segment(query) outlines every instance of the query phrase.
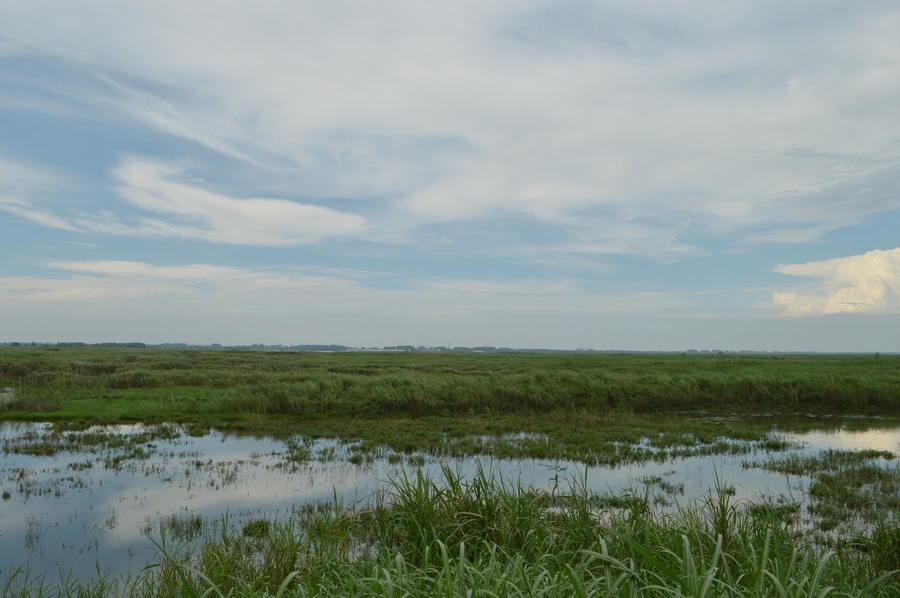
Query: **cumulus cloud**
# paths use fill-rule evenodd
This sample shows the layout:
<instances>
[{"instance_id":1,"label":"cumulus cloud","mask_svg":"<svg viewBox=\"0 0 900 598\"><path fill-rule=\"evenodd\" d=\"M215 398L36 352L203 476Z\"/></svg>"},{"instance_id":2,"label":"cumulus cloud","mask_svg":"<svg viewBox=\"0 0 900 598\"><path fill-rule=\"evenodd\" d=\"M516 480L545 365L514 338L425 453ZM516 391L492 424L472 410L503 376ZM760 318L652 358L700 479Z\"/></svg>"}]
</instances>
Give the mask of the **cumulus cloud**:
<instances>
[{"instance_id":1,"label":"cumulus cloud","mask_svg":"<svg viewBox=\"0 0 900 598\"><path fill-rule=\"evenodd\" d=\"M121 196L140 209L158 215L153 218L143 218L138 226L129 226L118 222L106 223L97 220L83 219L79 223L88 228L118 233L133 232L158 236L167 236L196 239L217 243L266 246L288 246L314 242L331 237L355 237L366 231L367 221L363 217L323 207L279 199L239 199L216 193L179 179L181 172L156 162L133 159L125 161L113 174L122 183L118 190Z\"/></svg>"},{"instance_id":2,"label":"cumulus cloud","mask_svg":"<svg viewBox=\"0 0 900 598\"><path fill-rule=\"evenodd\" d=\"M773 293L774 303L785 307L785 315L795 316L846 313L864 314L877 313L900 313L900 247L889 250L876 250L860 255L808 263L777 266L774 271L785 274L820 279L820 281L804 285L797 290Z\"/></svg>"}]
</instances>

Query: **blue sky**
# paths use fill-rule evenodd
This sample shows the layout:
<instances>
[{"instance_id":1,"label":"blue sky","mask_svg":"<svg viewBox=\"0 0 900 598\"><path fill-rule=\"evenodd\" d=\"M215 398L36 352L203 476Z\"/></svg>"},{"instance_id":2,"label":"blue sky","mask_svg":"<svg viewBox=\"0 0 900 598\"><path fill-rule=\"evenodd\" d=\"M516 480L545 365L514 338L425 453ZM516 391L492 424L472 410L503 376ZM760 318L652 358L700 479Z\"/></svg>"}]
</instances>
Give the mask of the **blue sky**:
<instances>
[{"instance_id":1,"label":"blue sky","mask_svg":"<svg viewBox=\"0 0 900 598\"><path fill-rule=\"evenodd\" d=\"M0 341L112 341L383 345L393 344L654 350L712 349L735 350L900 351L900 7L893 1L590 2L505 0L435 3L400 1L195 1L3 0L0 14Z\"/></svg>"}]
</instances>

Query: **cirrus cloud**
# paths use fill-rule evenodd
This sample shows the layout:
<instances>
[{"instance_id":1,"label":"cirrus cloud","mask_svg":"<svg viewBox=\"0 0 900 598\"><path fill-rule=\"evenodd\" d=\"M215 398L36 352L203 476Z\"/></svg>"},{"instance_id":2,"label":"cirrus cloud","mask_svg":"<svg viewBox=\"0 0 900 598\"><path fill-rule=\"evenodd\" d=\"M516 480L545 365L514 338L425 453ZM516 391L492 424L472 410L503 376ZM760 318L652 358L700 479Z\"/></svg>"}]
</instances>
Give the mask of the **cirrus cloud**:
<instances>
[{"instance_id":1,"label":"cirrus cloud","mask_svg":"<svg viewBox=\"0 0 900 598\"><path fill-rule=\"evenodd\" d=\"M602 4L506 0L486 4L470 0L438 7L391 0L377 4L348 0L323 4L274 0L261 4L166 1L111 9L106 2L6 2L0 9L9 44L90 74L69 82L57 93L245 163L260 188L302 189L304 197L385 199L383 220L409 240L418 226L522 216L594 241L590 246L644 246L626 226L658 217L662 234L674 233L677 247L689 248L688 233L704 232L761 243L805 242L860 216L893 209L900 164L895 108L900 98L897 28L900 12L888 5L860 8L833 1L814 6L765 1L730 6L699 0L675 7L657 3L610 2ZM274 246L316 241L314 231L254 233L252 221L239 228L223 219L247 214L234 203L219 202L227 208L200 228L167 220L145 222L141 230L151 234L255 243L269 236ZM193 216L158 198L160 172L149 191L134 183L128 197L181 218ZM327 236L359 233L360 222L317 211ZM278 204L267 203L264 218L281 221ZM685 221L697 223L691 232L678 228ZM195 192L188 204L203 203Z\"/></svg>"},{"instance_id":2,"label":"cirrus cloud","mask_svg":"<svg viewBox=\"0 0 900 598\"><path fill-rule=\"evenodd\" d=\"M19 163L0 156L0 212L5 212L39 225L62 230L73 231L79 230L76 226L55 214L50 210L32 204L26 197L46 193L49 188L61 183L54 177L36 167Z\"/></svg>"},{"instance_id":3,"label":"cirrus cloud","mask_svg":"<svg viewBox=\"0 0 900 598\"><path fill-rule=\"evenodd\" d=\"M331 237L356 237L367 229L367 220L363 217L323 207L279 199L239 199L220 194L179 179L183 172L154 161L128 159L114 171L114 177L120 181L119 194L134 206L158 216L140 218L137 226L82 217L78 222L85 228L120 234L135 233L154 236L196 239L216 243L264 246L290 246L319 241Z\"/></svg>"}]
</instances>

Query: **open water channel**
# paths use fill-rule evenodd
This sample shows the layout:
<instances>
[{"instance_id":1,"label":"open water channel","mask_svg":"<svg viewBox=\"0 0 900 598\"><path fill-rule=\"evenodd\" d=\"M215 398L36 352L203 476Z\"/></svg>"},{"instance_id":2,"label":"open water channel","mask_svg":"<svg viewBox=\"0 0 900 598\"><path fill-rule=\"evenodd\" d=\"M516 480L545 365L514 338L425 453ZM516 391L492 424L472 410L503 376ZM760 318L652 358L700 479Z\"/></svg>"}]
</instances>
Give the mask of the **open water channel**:
<instances>
[{"instance_id":1,"label":"open water channel","mask_svg":"<svg viewBox=\"0 0 900 598\"><path fill-rule=\"evenodd\" d=\"M781 496L802 502L811 479L804 475L786 475L765 470L760 463L771 456L768 447L775 446L779 457L836 449L855 451L869 448L900 455L900 423L896 420L855 420L853 427L833 419L827 429L804 433L785 433L773 427L772 438L789 442L747 444L731 455L674 457L661 453L651 460L612 467L599 467L564 461L492 460L488 457L456 459L432 455L403 455L384 451L350 463L348 447L333 440L278 439L217 432L194 436L177 427L114 426L59 434L46 424L0 423L0 440L3 452L0 473L0 581L18 567L27 567L32 575L89 577L101 572L116 575L137 571L155 557L160 526L194 526L203 533L213 533L225 521L236 526L255 519L286 519L301 504L338 499L347 503L368 501L390 479L422 469L438 478L444 464L470 478L478 465L512 483L565 492L570 478L586 482L589 489L598 494L618 494L626 488L651 492L661 504L684 503L705 495L719 478L736 486L734 500L759 500ZM897 467L895 458L877 458L883 467Z\"/></svg>"}]
</instances>

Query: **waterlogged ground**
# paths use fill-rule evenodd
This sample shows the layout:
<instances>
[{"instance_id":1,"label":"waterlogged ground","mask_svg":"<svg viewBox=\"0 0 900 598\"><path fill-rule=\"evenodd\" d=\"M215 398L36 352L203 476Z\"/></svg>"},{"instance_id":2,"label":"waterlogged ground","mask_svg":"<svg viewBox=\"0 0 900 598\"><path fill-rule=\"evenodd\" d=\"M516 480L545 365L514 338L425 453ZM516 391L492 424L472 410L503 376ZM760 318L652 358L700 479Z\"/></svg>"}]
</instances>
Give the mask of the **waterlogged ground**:
<instances>
[{"instance_id":1,"label":"waterlogged ground","mask_svg":"<svg viewBox=\"0 0 900 598\"><path fill-rule=\"evenodd\" d=\"M104 572L119 575L142 568L155 554L161 528L170 537L184 542L200 539L226 525L239 529L258 519L288 519L293 511L322 501L369 502L387 480L422 470L438 478L443 465L470 477L480 466L512 484L539 487L550 493L566 493L572 483L585 484L595 494L617 496L629 491L649 494L660 509L703 497L719 482L733 485L733 500L785 504L800 503L798 518L826 521L827 530L848 531L852 525L865 525L863 515L850 522L845 513L828 511L820 506L825 487L858 486L863 494L874 488L895 496L899 475L896 457L900 452L900 421L858 419L821 421L822 428L807 432L786 432L775 422L767 440L748 442L718 439L715 446L688 442L675 445L648 438L623 453L630 456L615 466L588 466L574 462L524 459L448 458L438 454L405 454L341 444L333 440L275 439L169 426L106 426L60 432L48 424L0 423L3 456L0 475L0 579L21 566L50 577L71 571L76 577ZM483 444L545 441L539 437L522 434L499 438L481 437L474 440ZM852 480L844 466L861 468L866 476Z\"/></svg>"}]
</instances>

